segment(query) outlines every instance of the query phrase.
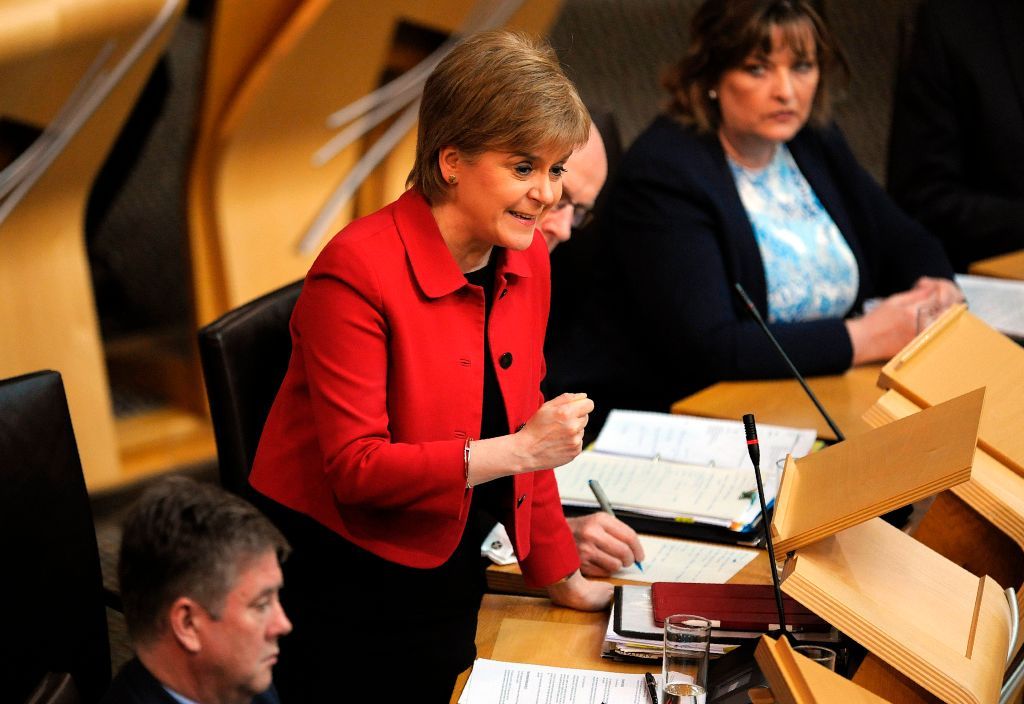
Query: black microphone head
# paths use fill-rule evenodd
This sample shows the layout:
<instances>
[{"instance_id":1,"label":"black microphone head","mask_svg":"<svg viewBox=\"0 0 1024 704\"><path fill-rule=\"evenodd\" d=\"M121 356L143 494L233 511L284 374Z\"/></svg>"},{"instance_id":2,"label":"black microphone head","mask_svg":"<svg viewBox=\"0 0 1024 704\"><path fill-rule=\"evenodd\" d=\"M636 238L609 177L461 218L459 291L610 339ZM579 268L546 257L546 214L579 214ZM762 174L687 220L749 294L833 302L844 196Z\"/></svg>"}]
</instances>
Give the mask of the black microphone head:
<instances>
[{"instance_id":1,"label":"black microphone head","mask_svg":"<svg viewBox=\"0 0 1024 704\"><path fill-rule=\"evenodd\" d=\"M747 441L757 440L757 436L755 418L753 414L745 414L742 419L743 421Z\"/></svg>"},{"instance_id":2,"label":"black microphone head","mask_svg":"<svg viewBox=\"0 0 1024 704\"><path fill-rule=\"evenodd\" d=\"M760 455L756 429L755 419L753 414L744 414L743 421L747 444L748 452L750 456L751 460L755 467L759 466Z\"/></svg>"}]
</instances>

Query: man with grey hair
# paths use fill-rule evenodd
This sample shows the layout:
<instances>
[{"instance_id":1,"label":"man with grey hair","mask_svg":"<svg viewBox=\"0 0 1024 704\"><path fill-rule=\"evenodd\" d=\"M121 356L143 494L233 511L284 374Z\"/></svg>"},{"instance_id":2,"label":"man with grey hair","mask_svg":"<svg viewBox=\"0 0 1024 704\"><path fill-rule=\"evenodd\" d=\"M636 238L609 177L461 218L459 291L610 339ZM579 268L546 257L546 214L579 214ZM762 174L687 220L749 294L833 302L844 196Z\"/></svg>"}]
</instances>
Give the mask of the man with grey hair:
<instances>
[{"instance_id":1,"label":"man with grey hair","mask_svg":"<svg viewBox=\"0 0 1024 704\"><path fill-rule=\"evenodd\" d=\"M279 700L272 684L272 669L278 654L278 639L292 629L277 597L282 586L280 563L290 549L282 534L250 504L212 485L178 477L162 481L145 492L126 520L119 564L119 578L126 622L137 654L117 676L101 704L279 704Z\"/></svg>"}]
</instances>

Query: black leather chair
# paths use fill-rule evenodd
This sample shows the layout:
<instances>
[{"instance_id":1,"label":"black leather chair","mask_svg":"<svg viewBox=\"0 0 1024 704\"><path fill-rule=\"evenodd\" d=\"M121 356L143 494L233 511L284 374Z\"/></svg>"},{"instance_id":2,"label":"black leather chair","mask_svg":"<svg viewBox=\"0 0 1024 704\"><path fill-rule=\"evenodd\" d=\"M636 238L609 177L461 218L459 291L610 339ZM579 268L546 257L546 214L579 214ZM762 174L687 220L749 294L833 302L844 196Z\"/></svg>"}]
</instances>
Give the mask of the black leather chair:
<instances>
[{"instance_id":1,"label":"black leather chair","mask_svg":"<svg viewBox=\"0 0 1024 704\"><path fill-rule=\"evenodd\" d=\"M0 641L0 700L7 702L42 701L76 701L62 698L70 686L57 673L69 673L82 702L96 702L110 682L110 653L100 563L92 514L61 377L57 372L45 371L0 381L0 537L3 553L4 636Z\"/></svg>"},{"instance_id":2,"label":"black leather chair","mask_svg":"<svg viewBox=\"0 0 1024 704\"><path fill-rule=\"evenodd\" d=\"M286 372L291 350L289 320L302 286L301 280L274 291L231 311L199 330L199 348L218 452L220 480L224 488L251 500L254 493L248 485L248 479L258 442L270 408Z\"/></svg>"}]
</instances>

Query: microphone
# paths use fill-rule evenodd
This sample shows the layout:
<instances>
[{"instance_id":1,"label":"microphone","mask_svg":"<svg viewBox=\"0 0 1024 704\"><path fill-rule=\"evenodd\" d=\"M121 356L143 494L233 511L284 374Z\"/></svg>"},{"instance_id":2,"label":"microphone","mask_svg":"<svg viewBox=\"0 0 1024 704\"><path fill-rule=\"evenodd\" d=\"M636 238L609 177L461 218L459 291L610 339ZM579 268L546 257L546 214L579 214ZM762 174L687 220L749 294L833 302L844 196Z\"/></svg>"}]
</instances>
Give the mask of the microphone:
<instances>
[{"instance_id":1,"label":"microphone","mask_svg":"<svg viewBox=\"0 0 1024 704\"><path fill-rule=\"evenodd\" d=\"M782 358L828 425L839 441L846 440L844 435L822 405L766 324L742 286L736 281L734 288L750 313L761 329L771 342L778 354ZM881 517L890 524L902 528L907 522L912 512L912 504L890 511ZM773 559L773 576L775 571ZM750 437L748 433L748 449ZM758 462L754 461L755 469ZM754 439L756 448L756 434ZM760 490L760 477L758 481Z\"/></svg>"},{"instance_id":2,"label":"microphone","mask_svg":"<svg viewBox=\"0 0 1024 704\"><path fill-rule=\"evenodd\" d=\"M758 494L760 505L765 539L769 558L780 629L783 634L787 634L781 587L776 564L774 546L771 538L769 522L764 495L763 484L759 465L760 455L754 414L744 414L743 421L749 455L754 467Z\"/></svg>"},{"instance_id":3,"label":"microphone","mask_svg":"<svg viewBox=\"0 0 1024 704\"><path fill-rule=\"evenodd\" d=\"M838 441L844 441L845 437L836 424L826 411L803 377L781 346L766 324L742 286L737 281L734 285L735 289L750 313L761 329L771 342L779 355L788 366L793 375L798 381L834 434ZM750 415L752 423L754 418Z\"/></svg>"}]
</instances>

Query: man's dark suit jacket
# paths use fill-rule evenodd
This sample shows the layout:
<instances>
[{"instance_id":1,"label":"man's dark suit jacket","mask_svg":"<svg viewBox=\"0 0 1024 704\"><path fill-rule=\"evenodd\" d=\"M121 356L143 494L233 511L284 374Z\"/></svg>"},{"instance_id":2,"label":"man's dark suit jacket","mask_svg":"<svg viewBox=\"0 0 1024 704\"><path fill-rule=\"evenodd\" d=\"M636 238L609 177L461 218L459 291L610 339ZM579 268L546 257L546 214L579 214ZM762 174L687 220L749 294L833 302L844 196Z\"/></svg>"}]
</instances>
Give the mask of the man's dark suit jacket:
<instances>
[{"instance_id":1,"label":"man's dark suit jacket","mask_svg":"<svg viewBox=\"0 0 1024 704\"><path fill-rule=\"evenodd\" d=\"M934 0L923 5L917 19L912 49L898 85L890 146L889 187L896 200L943 241L957 270L963 270L972 261L1024 248L1024 4L1018 0Z\"/></svg>"},{"instance_id":2,"label":"man's dark suit jacket","mask_svg":"<svg viewBox=\"0 0 1024 704\"><path fill-rule=\"evenodd\" d=\"M620 343L621 359L616 388L607 395L633 396L621 404L666 411L672 401L719 380L782 377L790 374L735 295L733 283L741 283L763 316L767 319L767 288L761 255L719 140L713 135L700 135L663 115L641 134L622 161L609 195L607 220L602 230L605 314L614 321L594 347ZM860 166L837 129L817 130L805 127L788 145L795 161L850 246L858 265L860 285L854 312L866 299L910 288L921 275L952 277L952 270L939 242L900 210ZM803 374L840 373L850 366L853 350L842 318L772 325L773 331Z\"/></svg>"},{"instance_id":3,"label":"man's dark suit jacket","mask_svg":"<svg viewBox=\"0 0 1024 704\"><path fill-rule=\"evenodd\" d=\"M176 700L168 693L160 683L142 664L138 659L134 658L125 664L112 683L100 704L179 704ZM276 691L272 685L269 690L257 696L252 700L252 704L281 704Z\"/></svg>"}]
</instances>

